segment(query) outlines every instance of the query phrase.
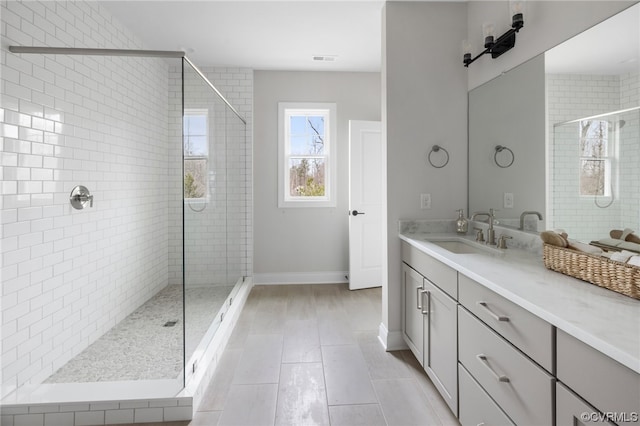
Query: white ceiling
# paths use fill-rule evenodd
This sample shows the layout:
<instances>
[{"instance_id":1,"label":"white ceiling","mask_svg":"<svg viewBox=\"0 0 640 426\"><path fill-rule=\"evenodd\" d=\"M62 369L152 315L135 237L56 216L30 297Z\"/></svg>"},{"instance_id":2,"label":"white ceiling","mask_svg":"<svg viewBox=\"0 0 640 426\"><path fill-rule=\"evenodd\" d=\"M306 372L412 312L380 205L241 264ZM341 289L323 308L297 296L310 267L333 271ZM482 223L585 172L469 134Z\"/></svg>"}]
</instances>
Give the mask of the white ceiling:
<instances>
[{"instance_id":1,"label":"white ceiling","mask_svg":"<svg viewBox=\"0 0 640 426\"><path fill-rule=\"evenodd\" d=\"M235 66L262 70L381 71L381 37L383 1L361 0L350 1L334 0L253 0L172 0L100 0L102 4L120 21L143 41L145 48L161 50L184 50L197 66ZM637 5L549 51L546 56L547 70L554 73L586 73L605 74L637 71L640 67L640 5ZM334 62L316 62L312 56L336 56Z\"/></svg>"},{"instance_id":2,"label":"white ceiling","mask_svg":"<svg viewBox=\"0 0 640 426\"><path fill-rule=\"evenodd\" d=\"M141 38L147 49L162 50L185 50L189 58L198 66L232 66L258 69L338 71L381 71L381 34L383 1L243 1L191 0L173 1L113 1L107 0L100 3L135 34ZM334 62L313 62L312 56L325 55L337 56Z\"/></svg>"},{"instance_id":3,"label":"white ceiling","mask_svg":"<svg viewBox=\"0 0 640 426\"><path fill-rule=\"evenodd\" d=\"M614 16L569 40L546 52L545 59L546 72L552 73L607 74L613 75L640 71L640 3Z\"/></svg>"}]
</instances>

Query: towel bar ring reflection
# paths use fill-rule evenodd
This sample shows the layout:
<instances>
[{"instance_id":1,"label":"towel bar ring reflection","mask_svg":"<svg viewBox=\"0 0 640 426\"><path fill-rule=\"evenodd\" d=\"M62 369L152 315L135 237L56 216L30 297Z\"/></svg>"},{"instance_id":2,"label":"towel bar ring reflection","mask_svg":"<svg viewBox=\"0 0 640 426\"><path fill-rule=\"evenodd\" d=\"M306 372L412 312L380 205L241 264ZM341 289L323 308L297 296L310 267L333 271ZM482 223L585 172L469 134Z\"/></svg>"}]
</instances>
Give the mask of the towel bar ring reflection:
<instances>
[{"instance_id":1,"label":"towel bar ring reflection","mask_svg":"<svg viewBox=\"0 0 640 426\"><path fill-rule=\"evenodd\" d=\"M494 162L500 167L502 168L506 168L510 167L513 163L515 159L515 156L512 150L506 147L501 145L497 145L495 148L494 158ZM511 160L508 164L504 165L499 162L497 157L498 153L499 153L505 150L508 151L511 155Z\"/></svg>"},{"instance_id":2,"label":"towel bar ring reflection","mask_svg":"<svg viewBox=\"0 0 640 426\"><path fill-rule=\"evenodd\" d=\"M449 160L449 155L448 151L444 148L438 145L433 145L432 149L431 150L428 155L428 160L431 165L435 168L442 168L446 166L448 164ZM443 164L438 166L434 164L431 158L431 155L435 152L439 152L440 150L444 151L444 152L446 156L446 160Z\"/></svg>"}]
</instances>

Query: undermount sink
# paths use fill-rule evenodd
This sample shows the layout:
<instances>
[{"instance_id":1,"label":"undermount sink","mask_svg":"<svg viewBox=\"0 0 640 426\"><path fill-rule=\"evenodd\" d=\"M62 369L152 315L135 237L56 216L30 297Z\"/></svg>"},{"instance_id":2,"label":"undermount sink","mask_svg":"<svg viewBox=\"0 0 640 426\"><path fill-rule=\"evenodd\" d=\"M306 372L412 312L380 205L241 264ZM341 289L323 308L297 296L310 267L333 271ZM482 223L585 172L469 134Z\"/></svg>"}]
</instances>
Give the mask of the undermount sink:
<instances>
[{"instance_id":1,"label":"undermount sink","mask_svg":"<svg viewBox=\"0 0 640 426\"><path fill-rule=\"evenodd\" d=\"M495 248L489 247L466 240L430 240L430 242L446 250L456 254L499 254L503 252Z\"/></svg>"}]
</instances>

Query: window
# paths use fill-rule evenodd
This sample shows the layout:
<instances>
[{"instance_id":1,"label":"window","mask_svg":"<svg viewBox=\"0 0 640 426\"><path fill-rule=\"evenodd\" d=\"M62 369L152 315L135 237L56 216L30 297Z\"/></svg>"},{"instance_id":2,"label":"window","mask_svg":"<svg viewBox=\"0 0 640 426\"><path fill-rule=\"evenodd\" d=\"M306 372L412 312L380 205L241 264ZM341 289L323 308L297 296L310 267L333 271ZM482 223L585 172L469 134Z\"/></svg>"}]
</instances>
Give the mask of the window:
<instances>
[{"instance_id":1,"label":"window","mask_svg":"<svg viewBox=\"0 0 640 426\"><path fill-rule=\"evenodd\" d=\"M209 153L208 134L208 111L205 109L189 109L184 111L183 126L184 156L184 198L192 200L206 200L208 192L208 157Z\"/></svg>"},{"instance_id":2,"label":"window","mask_svg":"<svg viewBox=\"0 0 640 426\"><path fill-rule=\"evenodd\" d=\"M611 178L612 159L610 156L611 147L609 142L609 122L600 120L582 120L579 127L580 131L580 149L579 153L580 157L580 196L610 196L612 185Z\"/></svg>"},{"instance_id":3,"label":"window","mask_svg":"<svg viewBox=\"0 0 640 426\"><path fill-rule=\"evenodd\" d=\"M336 105L331 103L279 103L279 207L336 207L336 160L335 156L336 130Z\"/></svg>"}]
</instances>

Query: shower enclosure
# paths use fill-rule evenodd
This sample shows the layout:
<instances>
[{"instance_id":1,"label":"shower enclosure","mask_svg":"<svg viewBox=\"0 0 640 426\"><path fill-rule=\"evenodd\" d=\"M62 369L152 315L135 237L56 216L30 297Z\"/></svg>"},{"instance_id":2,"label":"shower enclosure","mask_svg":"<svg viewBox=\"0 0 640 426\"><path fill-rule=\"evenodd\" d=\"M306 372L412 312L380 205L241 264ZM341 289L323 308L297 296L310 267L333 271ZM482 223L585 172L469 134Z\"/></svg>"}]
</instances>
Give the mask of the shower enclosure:
<instances>
[{"instance_id":1,"label":"shower enclosure","mask_svg":"<svg viewBox=\"0 0 640 426\"><path fill-rule=\"evenodd\" d=\"M557 124L553 126L552 166L553 192L551 198L552 215L554 219L554 226L566 230L572 238L585 241L590 241L609 237L610 230L627 228L636 229L640 226L640 172L638 166L640 162L640 107L626 109Z\"/></svg>"},{"instance_id":2,"label":"shower enclosure","mask_svg":"<svg viewBox=\"0 0 640 426\"><path fill-rule=\"evenodd\" d=\"M113 401L177 397L187 386L195 389L215 355L216 330L227 321L226 315L248 286L249 260L250 151L245 120L206 77L180 52L87 49L9 48L6 61L39 70L51 81L50 93L43 97L32 91L4 89L2 106L4 186L3 282L2 391L3 414L14 412L21 416L20 404L66 403L107 400ZM85 193L71 192L80 185Z\"/></svg>"}]
</instances>

